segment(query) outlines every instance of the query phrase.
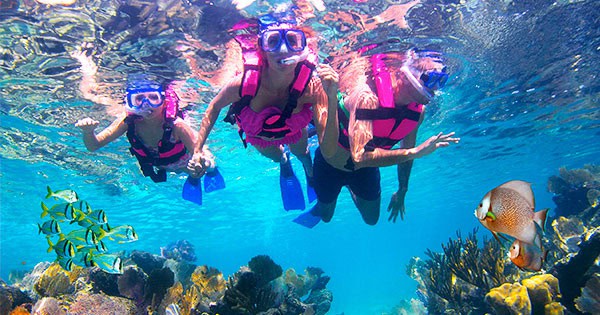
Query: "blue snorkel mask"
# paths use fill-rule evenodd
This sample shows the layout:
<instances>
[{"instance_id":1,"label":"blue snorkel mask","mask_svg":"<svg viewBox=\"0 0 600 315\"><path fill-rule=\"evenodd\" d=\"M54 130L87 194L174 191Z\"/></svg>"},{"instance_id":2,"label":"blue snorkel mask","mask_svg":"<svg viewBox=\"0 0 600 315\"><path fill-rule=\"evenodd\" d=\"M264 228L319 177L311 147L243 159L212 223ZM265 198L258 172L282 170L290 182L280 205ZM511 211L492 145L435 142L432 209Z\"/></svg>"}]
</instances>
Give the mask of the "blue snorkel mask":
<instances>
[{"instance_id":1,"label":"blue snorkel mask","mask_svg":"<svg viewBox=\"0 0 600 315\"><path fill-rule=\"evenodd\" d=\"M259 45L264 52L274 52L279 51L284 42L289 52L300 52L304 50L307 43L305 33L301 30L288 27L297 25L294 12L289 11L279 13L274 13L261 16L258 20L259 28Z\"/></svg>"},{"instance_id":2,"label":"blue snorkel mask","mask_svg":"<svg viewBox=\"0 0 600 315\"><path fill-rule=\"evenodd\" d=\"M165 99L165 94L161 85L155 81L145 80L136 80L128 84L126 91L126 110L130 113L142 116L146 116L152 113L152 109L160 107L163 103Z\"/></svg>"}]
</instances>

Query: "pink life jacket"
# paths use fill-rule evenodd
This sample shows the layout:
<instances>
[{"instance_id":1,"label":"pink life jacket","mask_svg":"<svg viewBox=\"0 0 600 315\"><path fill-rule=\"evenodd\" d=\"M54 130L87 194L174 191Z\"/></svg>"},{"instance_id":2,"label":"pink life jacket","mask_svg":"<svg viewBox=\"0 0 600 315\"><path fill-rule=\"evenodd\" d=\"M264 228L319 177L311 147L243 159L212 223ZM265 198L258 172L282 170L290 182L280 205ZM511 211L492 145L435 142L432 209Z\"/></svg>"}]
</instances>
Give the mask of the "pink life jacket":
<instances>
[{"instance_id":1,"label":"pink life jacket","mask_svg":"<svg viewBox=\"0 0 600 315\"><path fill-rule=\"evenodd\" d=\"M255 45L256 39L256 31L251 29L257 27L256 22L249 20L244 20L235 25L231 30L238 33L234 37L240 45L242 49L242 55L244 63L242 81L239 94L241 98L239 101L231 105L224 121L228 122L232 124L237 123L239 130L238 132L246 148L248 146L243 135L244 131L238 116L244 107L249 106L251 101L257 94L260 84L261 72L263 64L262 58ZM286 124L286 120L290 118L297 105L298 100L304 92L318 63L318 58L316 54L311 51L306 59L296 64L294 80L290 86L289 96L285 107L280 115L274 115L266 119L263 123L263 130L257 135L263 138L278 139L283 138L292 131Z\"/></svg>"},{"instance_id":2,"label":"pink life jacket","mask_svg":"<svg viewBox=\"0 0 600 315\"><path fill-rule=\"evenodd\" d=\"M162 169L155 170L154 166L165 166L176 162L186 155L187 151L182 141L174 143L170 141L172 134L174 121L179 117L183 117L182 113L179 109L179 98L170 86L165 92L164 108L163 111L165 119L163 126L163 135L158 144L158 153L156 153L146 147L140 138L135 134L135 121L141 116L133 115L128 115L124 121L128 124L127 137L131 146L130 151L137 159L144 176L150 177L155 182L162 182L166 181L166 171Z\"/></svg>"},{"instance_id":3,"label":"pink life jacket","mask_svg":"<svg viewBox=\"0 0 600 315\"><path fill-rule=\"evenodd\" d=\"M424 108L424 104L411 103L406 106L396 107L394 101L394 96L390 74L383 60L386 54L376 54L371 56L370 60L380 106L376 109L356 109L356 120L373 120L373 139L364 146L367 151L371 151L377 148L390 149L417 127Z\"/></svg>"}]
</instances>

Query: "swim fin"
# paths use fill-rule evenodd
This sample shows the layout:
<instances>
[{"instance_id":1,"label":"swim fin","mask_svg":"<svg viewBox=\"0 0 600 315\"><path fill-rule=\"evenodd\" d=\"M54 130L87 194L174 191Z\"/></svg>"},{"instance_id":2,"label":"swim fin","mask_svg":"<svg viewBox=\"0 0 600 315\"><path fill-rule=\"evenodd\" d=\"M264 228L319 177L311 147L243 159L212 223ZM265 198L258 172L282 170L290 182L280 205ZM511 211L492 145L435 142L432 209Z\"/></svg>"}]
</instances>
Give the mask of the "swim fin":
<instances>
[{"instance_id":1,"label":"swim fin","mask_svg":"<svg viewBox=\"0 0 600 315\"><path fill-rule=\"evenodd\" d=\"M301 185L298 179L294 173L289 157L289 153L286 153L288 157L288 161L284 164L280 164L280 182L281 194L285 210L287 211L292 210L301 210L305 209L305 203Z\"/></svg>"},{"instance_id":2,"label":"swim fin","mask_svg":"<svg viewBox=\"0 0 600 315\"><path fill-rule=\"evenodd\" d=\"M223 189L226 187L225 182L223 177L220 173L217 167L215 167L212 172L207 172L204 177L204 190L208 193L217 190Z\"/></svg>"},{"instance_id":3,"label":"swim fin","mask_svg":"<svg viewBox=\"0 0 600 315\"><path fill-rule=\"evenodd\" d=\"M314 182L314 178L307 175L306 174L306 178L307 188L306 187L307 196L309 203L311 203L317 199L317 196L315 191L314 190L313 186Z\"/></svg>"},{"instance_id":4,"label":"swim fin","mask_svg":"<svg viewBox=\"0 0 600 315\"><path fill-rule=\"evenodd\" d=\"M303 212L303 213L294 219L293 222L297 223L308 228L312 228L318 224L321 220L321 218L312 214L314 207L307 211Z\"/></svg>"},{"instance_id":5,"label":"swim fin","mask_svg":"<svg viewBox=\"0 0 600 315\"><path fill-rule=\"evenodd\" d=\"M182 195L183 199L193 202L199 205L202 205L202 189L201 185L200 178L194 178L189 175L183 186Z\"/></svg>"}]
</instances>

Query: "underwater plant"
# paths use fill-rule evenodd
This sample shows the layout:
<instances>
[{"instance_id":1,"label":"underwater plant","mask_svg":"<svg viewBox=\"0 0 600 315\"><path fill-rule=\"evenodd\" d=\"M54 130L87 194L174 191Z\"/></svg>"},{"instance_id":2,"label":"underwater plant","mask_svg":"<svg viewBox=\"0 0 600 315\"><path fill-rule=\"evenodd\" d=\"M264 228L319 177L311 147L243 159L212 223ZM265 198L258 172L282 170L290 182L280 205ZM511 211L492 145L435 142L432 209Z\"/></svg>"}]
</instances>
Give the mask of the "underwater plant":
<instances>
[{"instance_id":1,"label":"underwater plant","mask_svg":"<svg viewBox=\"0 0 600 315\"><path fill-rule=\"evenodd\" d=\"M81 200L76 192L69 189L53 191L49 186L45 199L52 199L57 202L48 206L43 200L41 204L42 211L41 218L49 216L49 220L38 225L39 234L44 234L49 245L48 252L54 251L57 255L55 260L65 271L71 271L73 266L88 267L96 266L108 273L121 274L123 270L123 261L119 255L109 253L105 241L108 240L123 243L137 241L138 237L133 227L129 225L122 225L114 227L110 226L104 210L92 208L87 201ZM62 229L60 224L65 222L70 224L63 224ZM65 226L71 230L65 230Z\"/></svg>"},{"instance_id":2,"label":"underwater plant","mask_svg":"<svg viewBox=\"0 0 600 315\"><path fill-rule=\"evenodd\" d=\"M491 239L484 238L482 248L478 247L478 240L476 236L477 228L464 239L461 234L457 230L457 239L450 239L446 244L442 244L443 254L427 249L425 254L430 258L424 261L417 258L413 258L407 269L407 274L420 283L419 290L430 313L443 313L447 310L453 310L460 314L481 313L489 311L489 307L484 301L485 294L492 288L511 281L518 276L517 268L506 268L506 259L501 247L498 243Z\"/></svg>"}]
</instances>

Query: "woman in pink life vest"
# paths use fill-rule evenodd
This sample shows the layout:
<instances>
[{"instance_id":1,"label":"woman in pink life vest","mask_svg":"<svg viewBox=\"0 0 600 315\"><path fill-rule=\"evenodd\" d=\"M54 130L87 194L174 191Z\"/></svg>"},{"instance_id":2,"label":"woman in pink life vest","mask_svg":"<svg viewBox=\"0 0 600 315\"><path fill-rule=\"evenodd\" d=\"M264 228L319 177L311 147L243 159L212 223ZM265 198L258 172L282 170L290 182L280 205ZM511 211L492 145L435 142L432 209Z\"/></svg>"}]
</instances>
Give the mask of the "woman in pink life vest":
<instances>
[{"instance_id":1,"label":"woman in pink life vest","mask_svg":"<svg viewBox=\"0 0 600 315\"><path fill-rule=\"evenodd\" d=\"M222 109L230 105L225 121L238 125L240 135L244 144L251 144L264 156L280 164L280 183L283 202L285 210L305 209L305 202L301 187L292 169L285 146L301 161L309 184L313 173L312 161L309 153L307 128L311 120L322 122L316 126L323 154L329 156L336 150L337 140L337 130L332 127L337 125L336 115L329 116L327 111L337 109L337 74L330 66L318 65L315 51L313 34L309 28L298 26L292 12L267 14L255 20L242 21L232 29L238 33L235 37L242 49L244 71L235 76L227 85L223 87L207 108L199 132L194 156L189 166L192 170L201 171L202 167L200 152ZM313 189L307 186L308 200L314 199Z\"/></svg>"},{"instance_id":2,"label":"woman in pink life vest","mask_svg":"<svg viewBox=\"0 0 600 315\"><path fill-rule=\"evenodd\" d=\"M447 146L451 143L458 143L460 139L454 137L454 132L446 134L440 133L431 137L417 146L416 139L418 128L424 118L425 106L433 97L436 90L444 86L448 78L441 54L436 52L419 52L413 49L406 52L388 52L376 53L369 51L378 45L370 45L344 60L351 60L345 66L340 76L341 90L347 94L338 107L339 133L339 146L333 156L325 156L317 149L314 160L314 169L315 191L319 200L315 206L298 217L293 221L307 227L312 227L322 220L329 223L333 215L338 196L343 186L348 186L354 202L366 224L375 225L379 219L381 195L379 167L398 165L398 191L394 193L387 210L391 212L389 219L395 222L398 215L403 219L405 211L404 201L413 160L431 153L438 148ZM398 142L402 142L400 149L392 149Z\"/></svg>"}]
</instances>

